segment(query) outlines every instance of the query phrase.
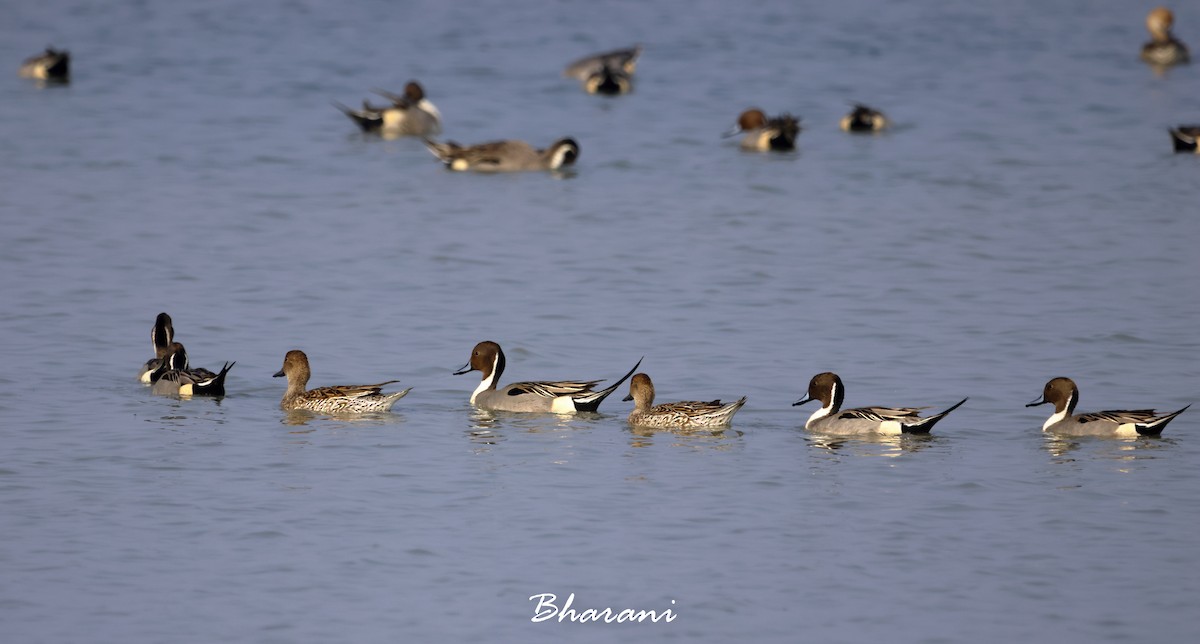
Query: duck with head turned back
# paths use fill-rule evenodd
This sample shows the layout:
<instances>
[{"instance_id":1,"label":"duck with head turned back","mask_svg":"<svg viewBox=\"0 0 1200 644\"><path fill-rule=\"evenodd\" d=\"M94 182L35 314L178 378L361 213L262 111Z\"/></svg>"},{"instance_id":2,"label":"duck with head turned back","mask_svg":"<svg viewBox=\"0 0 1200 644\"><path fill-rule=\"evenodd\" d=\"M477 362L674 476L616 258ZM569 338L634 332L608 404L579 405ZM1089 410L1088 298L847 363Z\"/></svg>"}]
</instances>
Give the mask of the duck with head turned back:
<instances>
[{"instance_id":1,"label":"duck with head turned back","mask_svg":"<svg viewBox=\"0 0 1200 644\"><path fill-rule=\"evenodd\" d=\"M186 396L200 395L209 396L225 396L225 377L236 362L226 362L219 374L203 368L190 368L186 351L182 344L173 341L168 348L168 353L162 364L151 375L151 391L156 394Z\"/></svg>"},{"instance_id":2,"label":"duck with head turned back","mask_svg":"<svg viewBox=\"0 0 1200 644\"><path fill-rule=\"evenodd\" d=\"M1043 431L1064 435L1083 436L1159 436L1167 424L1191 405L1167 414L1158 414L1153 409L1131 410L1115 410L1073 414L1079 399L1079 390L1070 378L1056 376L1045 384L1041 398L1025 405L1029 407L1053 403L1056 411L1043 423Z\"/></svg>"},{"instance_id":3,"label":"duck with head turned back","mask_svg":"<svg viewBox=\"0 0 1200 644\"><path fill-rule=\"evenodd\" d=\"M503 140L468 146L463 146L453 142L439 143L426 139L426 147L449 169L457 171L494 172L557 171L574 164L579 155L579 146L573 138L562 138L543 150L539 150L522 141L514 140Z\"/></svg>"},{"instance_id":4,"label":"duck with head turned back","mask_svg":"<svg viewBox=\"0 0 1200 644\"><path fill-rule=\"evenodd\" d=\"M18 71L19 76L34 79L59 83L67 83L70 79L70 54L65 50L56 50L49 46L43 53L36 55L25 60Z\"/></svg>"},{"instance_id":5,"label":"duck with head turned back","mask_svg":"<svg viewBox=\"0 0 1200 644\"><path fill-rule=\"evenodd\" d=\"M399 95L379 89L373 89L374 92L392 101L390 106L375 106L364 100L362 110L356 110L336 102L333 103L365 132L378 134L386 138L405 136L431 137L441 133L441 116L439 110L426 97L422 86L415 81L410 81L405 88L404 94Z\"/></svg>"}]
</instances>

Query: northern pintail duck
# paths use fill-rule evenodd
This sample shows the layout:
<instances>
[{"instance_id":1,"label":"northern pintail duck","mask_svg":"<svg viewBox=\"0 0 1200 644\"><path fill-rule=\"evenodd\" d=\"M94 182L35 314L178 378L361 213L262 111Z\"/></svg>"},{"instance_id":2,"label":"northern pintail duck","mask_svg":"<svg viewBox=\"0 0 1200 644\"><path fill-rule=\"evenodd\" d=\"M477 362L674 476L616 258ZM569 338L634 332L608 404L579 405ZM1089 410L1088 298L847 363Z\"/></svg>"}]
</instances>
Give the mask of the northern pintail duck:
<instances>
[{"instance_id":1,"label":"northern pintail duck","mask_svg":"<svg viewBox=\"0 0 1200 644\"><path fill-rule=\"evenodd\" d=\"M536 149L524 142L515 140L503 140L468 146L463 146L453 142L439 143L429 140L425 141L427 148L450 169L457 171L504 172L558 170L575 162L579 155L579 146L572 138L562 138L544 150Z\"/></svg>"},{"instance_id":2,"label":"northern pintail duck","mask_svg":"<svg viewBox=\"0 0 1200 644\"><path fill-rule=\"evenodd\" d=\"M22 77L59 82L68 82L70 73L70 54L65 50L56 50L48 47L44 52L25 60L19 69L18 74Z\"/></svg>"},{"instance_id":3,"label":"northern pintail duck","mask_svg":"<svg viewBox=\"0 0 1200 644\"><path fill-rule=\"evenodd\" d=\"M587 56L569 64L563 72L563 76L580 80L588 94L602 94L609 95L628 94L634 87L634 72L637 67L637 59L642 53L642 46L638 46Z\"/></svg>"},{"instance_id":4,"label":"northern pintail duck","mask_svg":"<svg viewBox=\"0 0 1200 644\"><path fill-rule=\"evenodd\" d=\"M925 434L930 432L934 425L948 414L966 402L965 398L942 412L928 417L920 417L919 412L927 407L915 408L867 407L842 410L841 406L844 400L845 388L839 376L829 371L815 376L810 381L807 396L792 405L797 406L815 400L821 401L822 407L811 415L805 424L806 429L828 434L846 435L861 434Z\"/></svg>"},{"instance_id":5,"label":"northern pintail duck","mask_svg":"<svg viewBox=\"0 0 1200 644\"><path fill-rule=\"evenodd\" d=\"M167 355L162 364L151 374L152 392L156 394L187 396L198 395L225 396L225 381L228 373L236 362L226 362L219 374L203 368L190 368L185 348L179 342L173 342L169 345Z\"/></svg>"},{"instance_id":6,"label":"northern pintail duck","mask_svg":"<svg viewBox=\"0 0 1200 644\"><path fill-rule=\"evenodd\" d=\"M1200 125L1182 125L1176 128L1168 128L1173 141L1175 152L1185 152L1200 153L1200 149L1197 145L1197 141L1200 136Z\"/></svg>"},{"instance_id":7,"label":"northern pintail duck","mask_svg":"<svg viewBox=\"0 0 1200 644\"><path fill-rule=\"evenodd\" d=\"M1143 45L1140 56L1143 61L1160 66L1167 66L1189 62L1189 53L1187 47L1170 33L1174 18L1173 13L1165 7L1159 7L1150 11L1146 19L1146 26L1151 35L1151 41Z\"/></svg>"},{"instance_id":8,"label":"northern pintail duck","mask_svg":"<svg viewBox=\"0 0 1200 644\"><path fill-rule=\"evenodd\" d=\"M389 411L393 405L410 391L411 387L397 392L382 394L383 387L400 381L393 380L367 385L351 385L329 386L306 390L306 386L311 374L307 356L302 350L292 350L286 353L282 368L273 377L287 377L288 386L279 405L286 410L305 410L330 414L350 414Z\"/></svg>"},{"instance_id":9,"label":"northern pintail duck","mask_svg":"<svg viewBox=\"0 0 1200 644\"><path fill-rule=\"evenodd\" d=\"M162 366L164 361L167 356L174 337L172 321L168 313L162 312L157 316L151 331L152 342L156 355L144 364L139 377L139 381L145 384L151 384L151 375Z\"/></svg>"},{"instance_id":10,"label":"northern pintail duck","mask_svg":"<svg viewBox=\"0 0 1200 644\"><path fill-rule=\"evenodd\" d=\"M742 149L756 151L789 151L795 149L795 141L801 129L798 119L786 113L769 119L761 109L751 108L741 114L734 129L728 132L725 136L733 136L744 133L744 136L740 144Z\"/></svg>"},{"instance_id":11,"label":"northern pintail duck","mask_svg":"<svg viewBox=\"0 0 1200 644\"><path fill-rule=\"evenodd\" d=\"M475 346L467 364L453 374L460 375L473 371L480 371L482 375L480 383L469 398L473 405L485 410L515 412L546 412L568 414L579 412L595 412L602 401L634 373L640 364L641 360L627 373L611 386L599 391L593 389L601 380L585 381L542 381L513 383L498 389L498 382L504 371L506 363L505 356L497 342L483 341Z\"/></svg>"},{"instance_id":12,"label":"northern pintail duck","mask_svg":"<svg viewBox=\"0 0 1200 644\"><path fill-rule=\"evenodd\" d=\"M356 110L336 102L333 103L365 132L377 133L386 137L395 136L413 136L430 137L441 133L441 116L439 111L425 96L423 88L414 80L406 85L404 94L398 95L377 88L372 91L390 100L392 105L375 106L364 100L362 110Z\"/></svg>"},{"instance_id":13,"label":"northern pintail duck","mask_svg":"<svg viewBox=\"0 0 1200 644\"><path fill-rule=\"evenodd\" d=\"M1190 407L1190 405L1169 414L1157 414L1153 409L1131 410L1114 410L1086 413L1075 415L1074 411L1079 399L1079 392L1074 382L1067 377L1056 377L1046 383L1041 398L1025 405L1029 407L1045 404L1054 404L1055 412L1043 424L1043 431L1066 435L1119 436L1160 435L1167 424L1178 415Z\"/></svg>"},{"instance_id":14,"label":"northern pintail duck","mask_svg":"<svg viewBox=\"0 0 1200 644\"><path fill-rule=\"evenodd\" d=\"M585 57L570 64L564 71L564 76L578 79L588 93L595 94L616 95L628 93L632 90L632 76L642 49L640 45L631 48L621 49Z\"/></svg>"},{"instance_id":15,"label":"northern pintail duck","mask_svg":"<svg viewBox=\"0 0 1200 644\"><path fill-rule=\"evenodd\" d=\"M716 428L728 425L734 415L746 402L746 396L729 403L723 403L719 400L705 402L699 401L683 401L654 405L655 389L650 377L644 373L637 373L630 382L630 392L625 401L634 401L635 407L628 417L629 424L637 426L661 428Z\"/></svg>"},{"instance_id":16,"label":"northern pintail duck","mask_svg":"<svg viewBox=\"0 0 1200 644\"><path fill-rule=\"evenodd\" d=\"M840 122L841 129L848 132L876 132L888 128L889 122L882 112L861 104L855 104L853 110L842 118Z\"/></svg>"}]
</instances>

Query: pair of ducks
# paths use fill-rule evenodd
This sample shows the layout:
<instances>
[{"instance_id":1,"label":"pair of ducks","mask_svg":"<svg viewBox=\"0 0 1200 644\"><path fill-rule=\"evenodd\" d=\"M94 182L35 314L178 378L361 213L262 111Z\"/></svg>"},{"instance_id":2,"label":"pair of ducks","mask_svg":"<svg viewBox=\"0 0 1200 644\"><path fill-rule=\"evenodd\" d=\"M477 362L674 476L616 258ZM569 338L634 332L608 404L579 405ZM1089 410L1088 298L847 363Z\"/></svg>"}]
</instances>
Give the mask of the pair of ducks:
<instances>
[{"instance_id":1,"label":"pair of ducks","mask_svg":"<svg viewBox=\"0 0 1200 644\"><path fill-rule=\"evenodd\" d=\"M431 139L442 132L440 111L426 98L423 88L415 80L407 83L404 95L395 95L380 89L371 90L393 101L390 106L374 106L365 100L361 111L334 103L364 131L380 134L386 138L401 136L418 136L424 139L426 146L447 168L457 171L506 172L558 170L571 165L579 158L579 145L573 138L563 138L544 149L538 149L520 140L503 140L465 146L452 141L437 143ZM588 93L612 95L625 94L632 90L632 76L642 50L640 46L589 56L574 62L565 69L564 75L579 79Z\"/></svg>"},{"instance_id":2,"label":"pair of ducks","mask_svg":"<svg viewBox=\"0 0 1200 644\"><path fill-rule=\"evenodd\" d=\"M193 368L189 365L186 350L182 344L174 341L174 332L172 318L164 312L158 315L151 332L152 343L155 349L155 356L144 364L140 373L139 381L150 385L153 393L164 395L190 396L194 395L221 396L225 395L225 380L228 373L235 363L226 363L218 374L203 368Z\"/></svg>"},{"instance_id":3,"label":"pair of ducks","mask_svg":"<svg viewBox=\"0 0 1200 644\"><path fill-rule=\"evenodd\" d=\"M430 138L442 132L440 111L426 96L421 85L415 81L409 81L403 95L397 95L377 88L372 91L391 100L391 105L376 106L364 101L362 110L356 110L335 102L335 106L341 110L365 132L378 134L386 138L405 136L421 137L430 151L449 168L457 171L504 172L558 170L573 164L579 155L579 146L572 138L561 139L545 149L537 149L522 141L514 140L496 141L465 147L454 142L438 143Z\"/></svg>"},{"instance_id":4,"label":"pair of ducks","mask_svg":"<svg viewBox=\"0 0 1200 644\"><path fill-rule=\"evenodd\" d=\"M57 50L49 46L44 52L26 59L19 68L18 75L25 78L61 83L67 83L70 79L70 53L65 50Z\"/></svg>"},{"instance_id":5,"label":"pair of ducks","mask_svg":"<svg viewBox=\"0 0 1200 644\"><path fill-rule=\"evenodd\" d=\"M750 108L741 113L733 130L729 131L726 136L745 134L740 144L741 149L752 151L790 151L795 149L795 141L801 129L799 119L787 113L774 117L768 117L760 108ZM843 131L859 133L881 131L889 126L889 121L882 112L862 104L855 104L851 112L842 117L838 125Z\"/></svg>"}]
</instances>

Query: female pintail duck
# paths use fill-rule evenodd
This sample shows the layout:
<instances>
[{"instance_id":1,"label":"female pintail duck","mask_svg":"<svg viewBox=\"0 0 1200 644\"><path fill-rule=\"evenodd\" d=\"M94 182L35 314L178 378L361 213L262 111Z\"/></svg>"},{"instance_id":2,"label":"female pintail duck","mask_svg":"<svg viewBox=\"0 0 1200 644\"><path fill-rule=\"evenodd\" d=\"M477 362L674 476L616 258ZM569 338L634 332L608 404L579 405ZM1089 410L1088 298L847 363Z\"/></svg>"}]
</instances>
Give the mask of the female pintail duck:
<instances>
[{"instance_id":1,"label":"female pintail duck","mask_svg":"<svg viewBox=\"0 0 1200 644\"><path fill-rule=\"evenodd\" d=\"M801 129L798 119L786 113L774 118L768 118L762 110L752 107L741 114L734 129L726 133L726 136L734 136L738 134L745 133L740 145L742 149L754 151L789 151L795 149L795 141Z\"/></svg>"},{"instance_id":2,"label":"female pintail duck","mask_svg":"<svg viewBox=\"0 0 1200 644\"><path fill-rule=\"evenodd\" d=\"M630 92L632 88L632 76L636 68L637 61L642 50L641 45L588 56L569 64L564 71L564 76L578 79L588 93L595 94L618 95Z\"/></svg>"},{"instance_id":3,"label":"female pintail duck","mask_svg":"<svg viewBox=\"0 0 1200 644\"><path fill-rule=\"evenodd\" d=\"M889 122L882 112L861 104L855 104L853 110L842 118L840 122L840 129L849 132L876 132L888 128Z\"/></svg>"},{"instance_id":4,"label":"female pintail duck","mask_svg":"<svg viewBox=\"0 0 1200 644\"><path fill-rule=\"evenodd\" d=\"M1197 141L1200 136L1200 125L1182 125L1176 128L1168 128L1173 141L1175 152L1185 152L1200 153L1200 149L1197 145Z\"/></svg>"},{"instance_id":5,"label":"female pintail duck","mask_svg":"<svg viewBox=\"0 0 1200 644\"><path fill-rule=\"evenodd\" d=\"M544 150L538 150L521 141L505 140L467 146L462 146L454 142L438 143L427 139L425 143L428 149L452 171L504 172L558 170L573 164L579 156L579 146L572 138L562 138Z\"/></svg>"},{"instance_id":6,"label":"female pintail duck","mask_svg":"<svg viewBox=\"0 0 1200 644\"><path fill-rule=\"evenodd\" d=\"M1079 399L1079 390L1071 379L1057 376L1046 383L1041 398L1025 405L1029 407L1051 403L1055 405L1055 412L1043 424L1043 431L1066 435L1085 436L1159 436L1167 424L1178 415L1190 407L1190 405L1169 414L1157 414L1153 409L1100 411L1075 415L1074 411Z\"/></svg>"},{"instance_id":7,"label":"female pintail duck","mask_svg":"<svg viewBox=\"0 0 1200 644\"><path fill-rule=\"evenodd\" d=\"M156 394L187 396L197 395L216 396L225 396L225 377L236 362L226 362L219 374L203 368L190 368L185 348L179 342L173 342L169 345L167 355L160 366L151 374L152 392Z\"/></svg>"},{"instance_id":8,"label":"female pintail duck","mask_svg":"<svg viewBox=\"0 0 1200 644\"><path fill-rule=\"evenodd\" d=\"M56 50L48 47L44 52L25 60L19 69L19 76L29 78L59 82L68 82L70 73L70 53L65 50Z\"/></svg>"},{"instance_id":9,"label":"female pintail duck","mask_svg":"<svg viewBox=\"0 0 1200 644\"><path fill-rule=\"evenodd\" d=\"M640 364L641 360L627 373L611 386L599 391L593 389L601 380L585 381L542 381L513 383L498 389L498 382L504 371L506 363L504 354L497 342L483 341L475 346L467 364L453 374L460 375L473 371L480 371L482 375L480 384L471 395L470 402L481 409L512 412L546 412L568 414L579 412L595 412L602 401L634 373Z\"/></svg>"},{"instance_id":10,"label":"female pintail duck","mask_svg":"<svg viewBox=\"0 0 1200 644\"><path fill-rule=\"evenodd\" d=\"M736 412L744 405L747 400L744 396L737 401L726 403L716 400L706 402L698 401L684 401L654 405L655 389L650 377L644 373L637 373L630 382L630 392L623 401L634 401L635 407L628 417L629 424L637 426L660 428L714 428L727 426Z\"/></svg>"},{"instance_id":11,"label":"female pintail duck","mask_svg":"<svg viewBox=\"0 0 1200 644\"><path fill-rule=\"evenodd\" d=\"M362 110L355 110L337 102L333 103L365 132L380 134L387 137L396 136L418 136L425 137L434 136L441 133L441 116L439 111L425 96L423 88L414 80L406 85L404 94L399 95L378 89L371 90L392 101L391 106L374 106L364 100Z\"/></svg>"},{"instance_id":12,"label":"female pintail duck","mask_svg":"<svg viewBox=\"0 0 1200 644\"><path fill-rule=\"evenodd\" d=\"M139 377L140 382L151 385L151 374L162 366L167 356L174 337L172 321L168 313L162 312L157 316L151 331L152 342L156 355L144 364Z\"/></svg>"},{"instance_id":13,"label":"female pintail duck","mask_svg":"<svg viewBox=\"0 0 1200 644\"><path fill-rule=\"evenodd\" d=\"M350 414L389 411L394 403L408 394L412 387L400 391L385 394L381 391L384 386L398 382L394 380L368 385L351 385L329 386L306 390L306 386L311 374L307 356L302 350L292 350L286 353L282 368L273 377L287 377L288 386L279 405L286 410L303 410L331 414Z\"/></svg>"},{"instance_id":14,"label":"female pintail duck","mask_svg":"<svg viewBox=\"0 0 1200 644\"><path fill-rule=\"evenodd\" d=\"M919 417L919 411L928 407L916 408L867 407L841 410L846 388L837 374L826 372L814 376L810 382L807 396L792 405L797 406L818 399L823 406L811 415L805 425L806 429L828 434L848 435L859 434L927 434L937 422L966 402L966 398L938 414L927 417Z\"/></svg>"},{"instance_id":15,"label":"female pintail duck","mask_svg":"<svg viewBox=\"0 0 1200 644\"><path fill-rule=\"evenodd\" d=\"M1167 66L1189 62L1189 53L1187 47L1170 33L1174 20L1173 13L1165 7L1159 7L1150 11L1146 19L1146 26L1151 35L1151 41L1143 45L1140 56L1142 60L1153 65Z\"/></svg>"}]
</instances>

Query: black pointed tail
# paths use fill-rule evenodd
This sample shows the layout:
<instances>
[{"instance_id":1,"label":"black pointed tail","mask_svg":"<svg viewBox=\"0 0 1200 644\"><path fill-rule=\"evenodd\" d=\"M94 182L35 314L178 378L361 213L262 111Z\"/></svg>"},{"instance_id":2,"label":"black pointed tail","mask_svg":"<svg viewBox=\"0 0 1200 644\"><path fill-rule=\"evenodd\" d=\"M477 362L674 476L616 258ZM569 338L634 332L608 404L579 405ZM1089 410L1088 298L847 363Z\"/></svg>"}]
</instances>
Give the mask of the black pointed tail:
<instances>
[{"instance_id":1,"label":"black pointed tail","mask_svg":"<svg viewBox=\"0 0 1200 644\"><path fill-rule=\"evenodd\" d=\"M644 357L644 355L624 376L610 386L602 390L583 396L574 398L575 407L577 411L582 411L595 412L602 401L633 375L639 367Z\"/></svg>"}]
</instances>

